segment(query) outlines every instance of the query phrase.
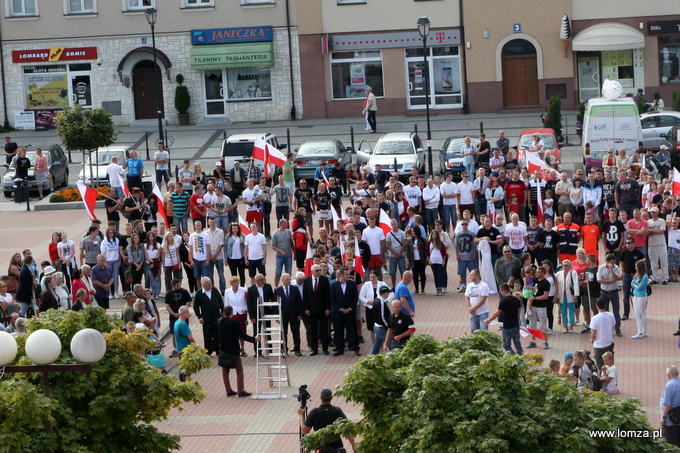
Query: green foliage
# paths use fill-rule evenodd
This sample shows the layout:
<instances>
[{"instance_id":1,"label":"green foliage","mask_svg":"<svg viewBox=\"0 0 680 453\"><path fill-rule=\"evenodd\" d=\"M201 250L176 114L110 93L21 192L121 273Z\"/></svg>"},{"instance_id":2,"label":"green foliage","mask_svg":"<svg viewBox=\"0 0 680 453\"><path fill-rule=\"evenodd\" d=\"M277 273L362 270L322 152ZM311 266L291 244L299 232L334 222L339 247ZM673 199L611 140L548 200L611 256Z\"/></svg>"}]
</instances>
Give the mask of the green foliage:
<instances>
[{"instance_id":1,"label":"green foliage","mask_svg":"<svg viewBox=\"0 0 680 453\"><path fill-rule=\"evenodd\" d=\"M603 439L591 437L588 430L641 430L649 433L651 428L636 399L610 398L600 393L580 393L566 378L535 368L541 361L539 355L521 357L504 354L501 349L501 338L494 333L484 332L473 335L467 335L438 342L428 335L414 335L404 350L366 357L349 370L340 389L336 394L361 407L363 419L357 423L343 421L304 437L303 446L308 451L328 440L333 433L360 436L358 448L361 453L375 453L389 451L408 453L492 453L529 451L537 453L560 452L590 453L597 451L620 452L650 452L677 451L662 440L647 438L618 437Z\"/></svg>"},{"instance_id":2,"label":"green foliage","mask_svg":"<svg viewBox=\"0 0 680 453\"><path fill-rule=\"evenodd\" d=\"M78 105L72 108L67 108L58 114L55 120L57 127L57 133L62 140L66 148L73 150L91 150L112 145L117 138L117 134L114 128L112 119L110 114L101 108L95 109L84 109L82 106Z\"/></svg>"},{"instance_id":3,"label":"green foliage","mask_svg":"<svg viewBox=\"0 0 680 453\"><path fill-rule=\"evenodd\" d=\"M167 419L170 410L186 402L199 403L204 396L199 384L192 382L181 383L174 375L165 375L146 361L145 351L152 344L145 328L130 335L120 330L121 321L112 315L106 315L99 307L89 307L82 311L50 310L28 321L28 333L43 328L54 331L62 341L62 353L55 364L76 363L70 353L70 340L75 333L84 328L93 328L103 333L107 343L107 352L101 361L91 366L90 376L79 372L58 372L50 374L51 398L43 398L41 375L35 373L11 375L0 381L0 438L13 440L0 443L0 453L23 451L47 451L52 448L57 452L102 453L129 451L154 453L179 450L179 437L161 432L151 424ZM206 357L198 348L186 351L184 360L193 364L192 373L205 368L205 361L192 356L200 354ZM19 352L16 364L31 364L25 354L25 338L18 338ZM43 427L45 415L50 411L54 421L54 433L48 437Z\"/></svg>"},{"instance_id":4,"label":"green foliage","mask_svg":"<svg viewBox=\"0 0 680 453\"><path fill-rule=\"evenodd\" d=\"M673 91L672 94L672 110L675 111L680 111L680 91Z\"/></svg>"},{"instance_id":5,"label":"green foliage","mask_svg":"<svg viewBox=\"0 0 680 453\"><path fill-rule=\"evenodd\" d=\"M561 95L557 95L550 98L548 107L547 116L547 127L553 129L557 137L560 137L562 134L562 127L561 104Z\"/></svg>"},{"instance_id":6,"label":"green foliage","mask_svg":"<svg viewBox=\"0 0 680 453\"><path fill-rule=\"evenodd\" d=\"M176 80L179 86L176 88L175 97L174 103L178 113L183 114L188 112L190 106L191 100L189 92L186 86L182 85L184 78L181 74L176 75Z\"/></svg>"},{"instance_id":7,"label":"green foliage","mask_svg":"<svg viewBox=\"0 0 680 453\"><path fill-rule=\"evenodd\" d=\"M581 128L576 129L577 135L581 136L583 132L583 124L585 113L586 104L583 102L578 104L578 112L576 116L576 122L581 123Z\"/></svg>"},{"instance_id":8,"label":"green foliage","mask_svg":"<svg viewBox=\"0 0 680 453\"><path fill-rule=\"evenodd\" d=\"M180 372L187 375L195 374L201 370L209 368L212 366L211 360L207 353L206 349L194 343L193 343L184 349L179 361L178 366ZM188 375L186 379L190 379Z\"/></svg>"}]
</instances>

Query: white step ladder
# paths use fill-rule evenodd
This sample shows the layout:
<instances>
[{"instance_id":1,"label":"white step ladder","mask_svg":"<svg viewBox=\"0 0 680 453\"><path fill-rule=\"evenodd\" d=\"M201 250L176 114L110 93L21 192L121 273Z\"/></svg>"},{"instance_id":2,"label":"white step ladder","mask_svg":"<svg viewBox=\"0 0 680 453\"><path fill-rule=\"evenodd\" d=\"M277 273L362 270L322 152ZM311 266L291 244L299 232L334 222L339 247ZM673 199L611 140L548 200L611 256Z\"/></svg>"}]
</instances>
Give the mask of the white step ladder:
<instances>
[{"instance_id":1,"label":"white step ladder","mask_svg":"<svg viewBox=\"0 0 680 453\"><path fill-rule=\"evenodd\" d=\"M252 399L281 399L287 397L282 392L282 385L285 381L291 387L287 363L287 353L284 349L283 328L280 302L263 302L261 297L257 299L257 331L261 338L261 342L257 346L256 369L256 387ZM263 385L265 381L269 381L269 387L265 390Z\"/></svg>"}]
</instances>

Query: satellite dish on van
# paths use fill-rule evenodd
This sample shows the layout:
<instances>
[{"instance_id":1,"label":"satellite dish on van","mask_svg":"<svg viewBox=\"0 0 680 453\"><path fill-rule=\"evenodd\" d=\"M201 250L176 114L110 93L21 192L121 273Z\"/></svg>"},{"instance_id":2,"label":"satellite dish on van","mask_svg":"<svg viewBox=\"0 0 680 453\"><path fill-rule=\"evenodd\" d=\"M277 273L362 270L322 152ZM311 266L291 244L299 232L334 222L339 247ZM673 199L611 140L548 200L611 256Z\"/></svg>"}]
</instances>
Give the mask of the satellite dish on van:
<instances>
[{"instance_id":1,"label":"satellite dish on van","mask_svg":"<svg viewBox=\"0 0 680 453\"><path fill-rule=\"evenodd\" d=\"M602 88L602 94L606 99L611 100L615 99L620 97L622 93L622 85L617 81L613 81L608 79L604 81Z\"/></svg>"}]
</instances>

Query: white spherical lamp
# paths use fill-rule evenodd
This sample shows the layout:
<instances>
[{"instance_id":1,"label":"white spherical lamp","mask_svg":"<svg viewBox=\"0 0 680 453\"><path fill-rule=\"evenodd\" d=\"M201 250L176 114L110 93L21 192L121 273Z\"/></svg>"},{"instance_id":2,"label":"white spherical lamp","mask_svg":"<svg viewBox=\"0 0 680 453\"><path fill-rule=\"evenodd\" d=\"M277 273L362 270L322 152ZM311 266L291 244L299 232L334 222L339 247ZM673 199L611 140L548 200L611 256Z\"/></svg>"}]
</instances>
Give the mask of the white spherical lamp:
<instances>
[{"instance_id":1,"label":"white spherical lamp","mask_svg":"<svg viewBox=\"0 0 680 453\"><path fill-rule=\"evenodd\" d=\"M8 365L13 362L16 357L18 349L16 341L14 337L8 333L4 331L0 331L0 366Z\"/></svg>"},{"instance_id":2,"label":"white spherical lamp","mask_svg":"<svg viewBox=\"0 0 680 453\"><path fill-rule=\"evenodd\" d=\"M86 328L76 333L73 337L70 344L70 349L73 356L78 362L89 364L90 363L96 363L102 359L106 351L106 340L100 332L94 329Z\"/></svg>"},{"instance_id":3,"label":"white spherical lamp","mask_svg":"<svg viewBox=\"0 0 680 453\"><path fill-rule=\"evenodd\" d=\"M28 358L37 365L45 365L53 363L58 358L61 353L62 346L59 337L52 331L44 329L40 329L30 334L27 339L25 347Z\"/></svg>"}]
</instances>

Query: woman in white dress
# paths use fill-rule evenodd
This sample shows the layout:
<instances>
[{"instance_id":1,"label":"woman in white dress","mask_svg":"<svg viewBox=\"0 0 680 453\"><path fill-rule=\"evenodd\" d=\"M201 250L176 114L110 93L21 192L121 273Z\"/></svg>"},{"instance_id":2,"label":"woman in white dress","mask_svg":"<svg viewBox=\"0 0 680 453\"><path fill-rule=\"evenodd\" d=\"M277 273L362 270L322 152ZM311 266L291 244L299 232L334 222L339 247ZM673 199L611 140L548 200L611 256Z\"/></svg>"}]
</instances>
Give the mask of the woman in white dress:
<instances>
[{"instance_id":1,"label":"woman in white dress","mask_svg":"<svg viewBox=\"0 0 680 453\"><path fill-rule=\"evenodd\" d=\"M230 305L233 309L233 313L232 318L237 320L239 323L243 332L246 332L247 312L247 291L245 287L240 286L240 278L234 274L229 280L230 288L225 291L224 300L225 306ZM240 337L241 350L240 352L242 357L246 357L247 355L244 348L244 340Z\"/></svg>"}]
</instances>

